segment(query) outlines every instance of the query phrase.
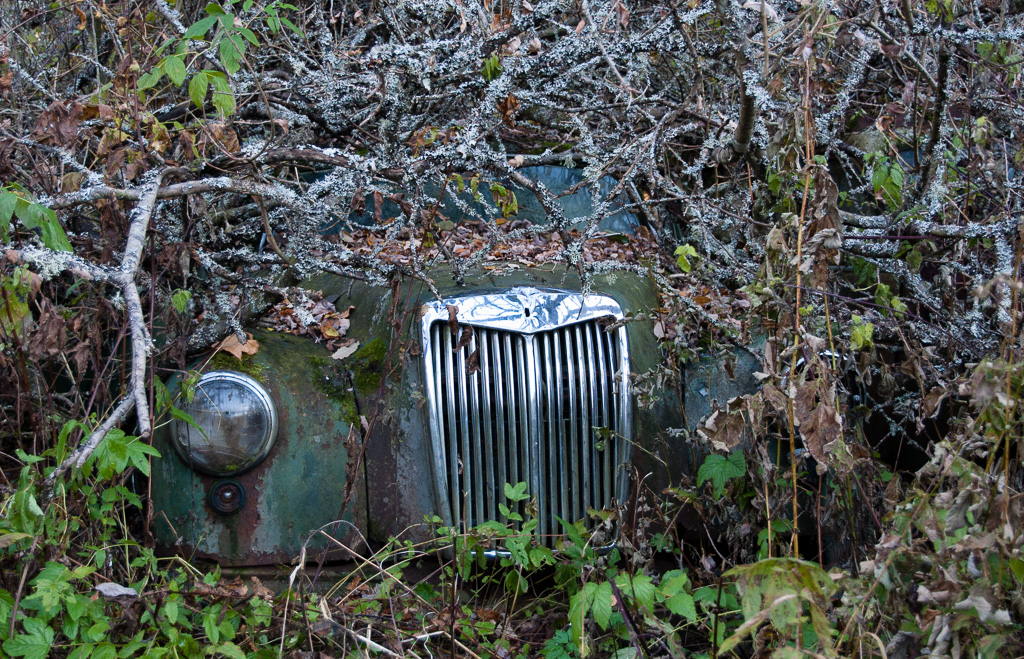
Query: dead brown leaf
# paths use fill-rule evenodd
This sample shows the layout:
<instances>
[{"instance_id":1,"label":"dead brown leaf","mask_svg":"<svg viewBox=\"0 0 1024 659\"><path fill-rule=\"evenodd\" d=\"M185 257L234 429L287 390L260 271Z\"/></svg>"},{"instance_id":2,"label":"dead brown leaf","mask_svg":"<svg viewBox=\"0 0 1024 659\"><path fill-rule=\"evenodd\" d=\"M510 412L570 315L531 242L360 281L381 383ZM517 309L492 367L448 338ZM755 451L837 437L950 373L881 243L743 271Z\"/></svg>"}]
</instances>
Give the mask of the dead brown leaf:
<instances>
[{"instance_id":1,"label":"dead brown leaf","mask_svg":"<svg viewBox=\"0 0 1024 659\"><path fill-rule=\"evenodd\" d=\"M473 329L468 326L463 326L457 345L453 349L454 351L458 351L467 346L472 342L474 334Z\"/></svg>"},{"instance_id":2,"label":"dead brown leaf","mask_svg":"<svg viewBox=\"0 0 1024 659\"><path fill-rule=\"evenodd\" d=\"M239 359L244 355L253 355L257 353L260 346L259 342L252 338L252 335L247 333L247 340L244 344L240 342L235 333L231 333L217 346L216 351L225 351Z\"/></svg>"},{"instance_id":3,"label":"dead brown leaf","mask_svg":"<svg viewBox=\"0 0 1024 659\"><path fill-rule=\"evenodd\" d=\"M446 306L449 316L447 323L453 338L457 337L459 324L457 319L458 307L453 305L448 305Z\"/></svg>"},{"instance_id":4,"label":"dead brown leaf","mask_svg":"<svg viewBox=\"0 0 1024 659\"><path fill-rule=\"evenodd\" d=\"M83 116L83 106L76 102L69 107L58 101L54 101L38 118L33 135L36 140L45 144L54 144L58 146L65 147L74 142L77 137L78 126Z\"/></svg>"},{"instance_id":5,"label":"dead brown leaf","mask_svg":"<svg viewBox=\"0 0 1024 659\"><path fill-rule=\"evenodd\" d=\"M820 475L827 472L829 464L826 451L842 436L842 421L836 409L829 402L821 401L808 416L804 418L800 426L800 432L805 446L817 463L817 470Z\"/></svg>"},{"instance_id":6,"label":"dead brown leaf","mask_svg":"<svg viewBox=\"0 0 1024 659\"><path fill-rule=\"evenodd\" d=\"M512 116L520 109L520 102L510 92L506 98L498 103L497 105L501 118L502 122L511 128L516 127Z\"/></svg>"}]
</instances>

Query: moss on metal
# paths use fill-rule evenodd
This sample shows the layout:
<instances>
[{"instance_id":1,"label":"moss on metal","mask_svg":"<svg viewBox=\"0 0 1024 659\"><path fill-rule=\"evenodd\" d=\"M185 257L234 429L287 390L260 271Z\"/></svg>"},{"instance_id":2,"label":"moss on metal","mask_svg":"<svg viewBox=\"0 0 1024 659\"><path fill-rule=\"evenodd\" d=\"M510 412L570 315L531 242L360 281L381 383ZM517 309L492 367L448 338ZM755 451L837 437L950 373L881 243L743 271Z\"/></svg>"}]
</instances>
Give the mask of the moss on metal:
<instances>
[{"instance_id":1,"label":"moss on metal","mask_svg":"<svg viewBox=\"0 0 1024 659\"><path fill-rule=\"evenodd\" d=\"M255 355L245 355L240 359L229 353L221 351L213 355L210 359L205 370L210 371L219 370L236 371L248 375L262 384L266 384L266 379L264 374L265 366Z\"/></svg>"}]
</instances>

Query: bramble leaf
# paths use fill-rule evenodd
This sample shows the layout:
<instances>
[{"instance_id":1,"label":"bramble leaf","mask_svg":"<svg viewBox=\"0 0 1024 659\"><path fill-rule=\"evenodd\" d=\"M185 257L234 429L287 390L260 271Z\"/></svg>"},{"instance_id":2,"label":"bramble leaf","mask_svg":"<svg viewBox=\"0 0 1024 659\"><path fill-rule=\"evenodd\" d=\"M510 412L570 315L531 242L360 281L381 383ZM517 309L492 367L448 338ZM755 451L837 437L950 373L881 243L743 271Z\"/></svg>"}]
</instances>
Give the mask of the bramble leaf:
<instances>
[{"instance_id":1,"label":"bramble leaf","mask_svg":"<svg viewBox=\"0 0 1024 659\"><path fill-rule=\"evenodd\" d=\"M707 457L698 471L698 487L710 480L713 485L715 498L721 497L727 482L734 478L742 477L746 470L745 461L741 449L730 453L728 457L715 454Z\"/></svg>"}]
</instances>

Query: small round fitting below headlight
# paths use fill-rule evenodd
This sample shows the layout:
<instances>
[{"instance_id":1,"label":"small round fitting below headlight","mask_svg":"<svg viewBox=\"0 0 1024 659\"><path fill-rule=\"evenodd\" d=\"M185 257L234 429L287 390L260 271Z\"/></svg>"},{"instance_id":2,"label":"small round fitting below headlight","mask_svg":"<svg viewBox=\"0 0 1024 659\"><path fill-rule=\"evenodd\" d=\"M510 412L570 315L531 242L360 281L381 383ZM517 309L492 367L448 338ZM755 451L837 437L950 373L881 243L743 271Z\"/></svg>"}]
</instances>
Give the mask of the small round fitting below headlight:
<instances>
[{"instance_id":1,"label":"small round fitting below headlight","mask_svg":"<svg viewBox=\"0 0 1024 659\"><path fill-rule=\"evenodd\" d=\"M255 466L268 454L276 438L278 430L278 417L276 408L268 392L252 378L240 373L228 371L214 371L202 375L195 387L191 402L179 401L179 408L191 416L194 424L179 418L172 420L170 431L175 448L184 461L198 471L216 476L228 476L240 473Z\"/></svg>"},{"instance_id":2,"label":"small round fitting below headlight","mask_svg":"<svg viewBox=\"0 0 1024 659\"><path fill-rule=\"evenodd\" d=\"M220 514L227 515L235 513L242 508L246 500L246 493L244 487L236 481L232 479L217 481L209 490L208 500L212 508Z\"/></svg>"}]
</instances>

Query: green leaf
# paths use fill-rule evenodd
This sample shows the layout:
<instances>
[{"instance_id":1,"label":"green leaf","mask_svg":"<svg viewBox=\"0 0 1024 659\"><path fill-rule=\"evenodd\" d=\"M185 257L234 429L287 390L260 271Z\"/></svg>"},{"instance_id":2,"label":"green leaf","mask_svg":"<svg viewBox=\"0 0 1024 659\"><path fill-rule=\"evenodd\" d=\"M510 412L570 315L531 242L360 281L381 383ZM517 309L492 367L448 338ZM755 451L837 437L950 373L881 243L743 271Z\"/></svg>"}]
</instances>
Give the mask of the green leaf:
<instances>
[{"instance_id":1,"label":"green leaf","mask_svg":"<svg viewBox=\"0 0 1024 659\"><path fill-rule=\"evenodd\" d=\"M109 642L103 642L96 646L91 656L91 659L116 659L117 655L117 648Z\"/></svg>"},{"instance_id":2,"label":"green leaf","mask_svg":"<svg viewBox=\"0 0 1024 659\"><path fill-rule=\"evenodd\" d=\"M91 656L94 648L93 644L85 643L74 648L68 656L68 659L89 659Z\"/></svg>"},{"instance_id":3,"label":"green leaf","mask_svg":"<svg viewBox=\"0 0 1024 659\"><path fill-rule=\"evenodd\" d=\"M192 295L190 291L183 289L176 289L172 295L172 304L177 313L181 314L186 310L188 303L191 299Z\"/></svg>"},{"instance_id":4,"label":"green leaf","mask_svg":"<svg viewBox=\"0 0 1024 659\"><path fill-rule=\"evenodd\" d=\"M612 609L613 592L610 582L603 582L595 588L592 606L592 612L594 619L603 630L607 630L609 626Z\"/></svg>"},{"instance_id":5,"label":"green leaf","mask_svg":"<svg viewBox=\"0 0 1024 659\"><path fill-rule=\"evenodd\" d=\"M304 32L288 19L282 17L278 19L284 24L288 29L301 39L305 39Z\"/></svg>"},{"instance_id":6,"label":"green leaf","mask_svg":"<svg viewBox=\"0 0 1024 659\"><path fill-rule=\"evenodd\" d=\"M518 593L526 593L528 588L528 582L517 570L509 570L505 580L505 584L506 592L511 594Z\"/></svg>"},{"instance_id":7,"label":"green leaf","mask_svg":"<svg viewBox=\"0 0 1024 659\"><path fill-rule=\"evenodd\" d=\"M11 219L12 219L18 198L16 194L5 192L0 192L0 238L6 241L8 234Z\"/></svg>"},{"instance_id":8,"label":"green leaf","mask_svg":"<svg viewBox=\"0 0 1024 659\"><path fill-rule=\"evenodd\" d=\"M55 251L74 251L63 228L60 224L56 214L53 210L36 204L32 205L39 207L41 216L38 226L41 232L40 238L44 245Z\"/></svg>"},{"instance_id":9,"label":"green leaf","mask_svg":"<svg viewBox=\"0 0 1024 659\"><path fill-rule=\"evenodd\" d=\"M677 264L684 273L689 273L692 267L689 259L697 257L697 252L695 248L688 244L684 244L675 249L674 254L677 258Z\"/></svg>"},{"instance_id":10,"label":"green leaf","mask_svg":"<svg viewBox=\"0 0 1024 659\"><path fill-rule=\"evenodd\" d=\"M160 457L159 451L140 439L137 438L126 446L126 452L128 460L133 466L146 476L150 477L150 464L147 456Z\"/></svg>"},{"instance_id":11,"label":"green leaf","mask_svg":"<svg viewBox=\"0 0 1024 659\"><path fill-rule=\"evenodd\" d=\"M107 632L110 628L109 620L102 619L90 626L86 633L92 641L97 642L102 641L106 636Z\"/></svg>"},{"instance_id":12,"label":"green leaf","mask_svg":"<svg viewBox=\"0 0 1024 659\"><path fill-rule=\"evenodd\" d=\"M219 5L215 3L209 3L205 9L206 13L212 17L215 16L222 16L227 15L223 8Z\"/></svg>"},{"instance_id":13,"label":"green leaf","mask_svg":"<svg viewBox=\"0 0 1024 659\"><path fill-rule=\"evenodd\" d=\"M217 616L208 613L203 616L203 627L210 642L215 644L219 642L220 638L220 630L217 624Z\"/></svg>"},{"instance_id":14,"label":"green leaf","mask_svg":"<svg viewBox=\"0 0 1024 659\"><path fill-rule=\"evenodd\" d=\"M218 654L233 659L246 659L246 654L242 649L232 642L225 642L214 646L209 647L205 650L205 654L209 655Z\"/></svg>"},{"instance_id":15,"label":"green leaf","mask_svg":"<svg viewBox=\"0 0 1024 659\"><path fill-rule=\"evenodd\" d=\"M666 599L665 605L673 614L681 616L692 622L696 620L695 602L691 594L681 592Z\"/></svg>"},{"instance_id":16,"label":"green leaf","mask_svg":"<svg viewBox=\"0 0 1024 659\"><path fill-rule=\"evenodd\" d=\"M616 578L616 583L624 595L632 596L634 601L648 610L653 610L655 595L657 590L649 576L645 575L639 575L633 576L623 573Z\"/></svg>"},{"instance_id":17,"label":"green leaf","mask_svg":"<svg viewBox=\"0 0 1024 659\"><path fill-rule=\"evenodd\" d=\"M40 240L48 247L56 251L73 251L63 229L60 224L55 212L48 208L19 197L15 204L15 214L26 228L40 230Z\"/></svg>"},{"instance_id":18,"label":"green leaf","mask_svg":"<svg viewBox=\"0 0 1024 659\"><path fill-rule=\"evenodd\" d=\"M168 601L164 604L163 613L168 622L172 624L176 624L178 617L178 604L174 601Z\"/></svg>"},{"instance_id":19,"label":"green leaf","mask_svg":"<svg viewBox=\"0 0 1024 659\"><path fill-rule=\"evenodd\" d=\"M242 50L244 42L236 36L232 37L230 33L221 38L219 46L220 60L229 74L233 75L239 71L241 67Z\"/></svg>"},{"instance_id":20,"label":"green leaf","mask_svg":"<svg viewBox=\"0 0 1024 659\"><path fill-rule=\"evenodd\" d=\"M26 634L20 634L4 642L3 649L11 657L24 657L28 659L46 659L50 652L55 636L54 631L44 623L38 620L30 618L23 621Z\"/></svg>"},{"instance_id":21,"label":"green leaf","mask_svg":"<svg viewBox=\"0 0 1024 659\"><path fill-rule=\"evenodd\" d=\"M216 16L209 16L198 21L188 28L182 36L183 39L199 39L205 36L206 32L216 23Z\"/></svg>"},{"instance_id":22,"label":"green leaf","mask_svg":"<svg viewBox=\"0 0 1024 659\"><path fill-rule=\"evenodd\" d=\"M216 71L209 74L214 89L213 98L213 104L221 114L222 116L226 117L234 113L236 108L234 96L226 77Z\"/></svg>"},{"instance_id":23,"label":"green leaf","mask_svg":"<svg viewBox=\"0 0 1024 659\"><path fill-rule=\"evenodd\" d=\"M713 485L715 498L720 498L728 481L734 478L742 477L745 473L745 461L741 450L736 450L727 457L715 454L708 456L698 471L698 486L702 486L706 482L710 480Z\"/></svg>"},{"instance_id":24,"label":"green leaf","mask_svg":"<svg viewBox=\"0 0 1024 659\"><path fill-rule=\"evenodd\" d=\"M513 486L508 483L505 484L504 489L506 498L512 501L520 501L528 498L529 495L526 492L527 484L524 482L520 482Z\"/></svg>"},{"instance_id":25,"label":"green leaf","mask_svg":"<svg viewBox=\"0 0 1024 659\"><path fill-rule=\"evenodd\" d=\"M483 65L481 70L481 74L485 81L490 82L499 76L502 72L502 68L499 57L496 55L492 55L492 56L484 60Z\"/></svg>"},{"instance_id":26,"label":"green leaf","mask_svg":"<svg viewBox=\"0 0 1024 659\"><path fill-rule=\"evenodd\" d=\"M175 86L181 86L184 82L187 74L187 70L185 64L180 56L169 56L162 61L161 68Z\"/></svg>"},{"instance_id":27,"label":"green leaf","mask_svg":"<svg viewBox=\"0 0 1024 659\"><path fill-rule=\"evenodd\" d=\"M164 74L163 71L158 68L154 68L154 69L143 74L137 79L136 86L137 90L141 91L149 89L156 86Z\"/></svg>"},{"instance_id":28,"label":"green leaf","mask_svg":"<svg viewBox=\"0 0 1024 659\"><path fill-rule=\"evenodd\" d=\"M254 32L247 28L238 28L237 32L243 36L248 42L255 46L258 46L258 40Z\"/></svg>"},{"instance_id":29,"label":"green leaf","mask_svg":"<svg viewBox=\"0 0 1024 659\"><path fill-rule=\"evenodd\" d=\"M5 548L18 541L21 540L33 537L31 534L25 533L8 533L0 536L0 549Z\"/></svg>"},{"instance_id":30,"label":"green leaf","mask_svg":"<svg viewBox=\"0 0 1024 659\"><path fill-rule=\"evenodd\" d=\"M189 96L193 103L198 107L202 108L205 103L207 92L209 85L209 74L205 71L201 71L195 74L189 84Z\"/></svg>"},{"instance_id":31,"label":"green leaf","mask_svg":"<svg viewBox=\"0 0 1024 659\"><path fill-rule=\"evenodd\" d=\"M873 323L863 321L860 316L852 315L853 325L850 336L851 346L855 351L870 350L873 345Z\"/></svg>"}]
</instances>

